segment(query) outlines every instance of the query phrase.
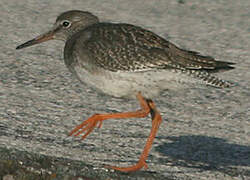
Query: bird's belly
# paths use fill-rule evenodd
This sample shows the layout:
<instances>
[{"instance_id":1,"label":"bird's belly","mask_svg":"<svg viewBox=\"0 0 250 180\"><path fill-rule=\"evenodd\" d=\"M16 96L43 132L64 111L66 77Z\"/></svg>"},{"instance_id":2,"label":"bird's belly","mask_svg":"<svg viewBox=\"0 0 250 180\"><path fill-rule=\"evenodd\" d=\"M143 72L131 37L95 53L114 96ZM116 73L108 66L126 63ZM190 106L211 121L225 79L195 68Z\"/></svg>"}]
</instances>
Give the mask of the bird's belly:
<instances>
[{"instance_id":1,"label":"bird's belly","mask_svg":"<svg viewBox=\"0 0 250 180\"><path fill-rule=\"evenodd\" d=\"M77 75L80 80L90 87L109 95L117 97L136 98L136 93L141 92L144 97L148 98L152 98L158 95L162 90L167 89L172 89L176 90L183 87L182 78L187 79L187 77L180 77L182 75L172 71L164 70L151 71L135 72L120 72L100 71L93 73L87 71L82 68L75 69Z\"/></svg>"}]
</instances>

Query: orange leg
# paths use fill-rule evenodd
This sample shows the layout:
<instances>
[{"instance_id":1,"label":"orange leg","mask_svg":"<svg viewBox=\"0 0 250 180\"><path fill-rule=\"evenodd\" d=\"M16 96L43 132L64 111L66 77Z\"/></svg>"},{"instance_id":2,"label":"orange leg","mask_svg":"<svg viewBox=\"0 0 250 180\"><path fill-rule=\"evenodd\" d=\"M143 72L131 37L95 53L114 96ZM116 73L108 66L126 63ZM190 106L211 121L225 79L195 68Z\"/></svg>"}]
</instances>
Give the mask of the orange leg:
<instances>
[{"instance_id":1,"label":"orange leg","mask_svg":"<svg viewBox=\"0 0 250 180\"><path fill-rule=\"evenodd\" d=\"M117 113L111 114L96 114L92 116L81 124L77 126L71 131L69 135L71 136L72 135L77 136L85 132L85 133L82 137L83 140L97 125L100 129L103 120L114 118L123 118L142 117L146 117L150 112L152 116L152 128L143 151L137 164L129 167L124 167L106 166L107 168L111 168L120 171L127 172L136 171L144 167L146 170L147 166L146 161L147 158L158 129L162 120L160 115L152 101L147 102L139 92L137 95L137 99L139 100L141 107L141 109L134 112Z\"/></svg>"}]
</instances>

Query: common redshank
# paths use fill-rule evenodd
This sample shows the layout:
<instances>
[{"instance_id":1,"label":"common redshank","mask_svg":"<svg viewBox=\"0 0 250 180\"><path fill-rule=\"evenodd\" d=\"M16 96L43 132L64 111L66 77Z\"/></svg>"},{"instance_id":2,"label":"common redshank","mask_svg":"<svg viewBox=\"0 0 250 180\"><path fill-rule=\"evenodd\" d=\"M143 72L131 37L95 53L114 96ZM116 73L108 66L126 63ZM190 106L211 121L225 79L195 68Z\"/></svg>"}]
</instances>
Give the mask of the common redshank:
<instances>
[{"instance_id":1,"label":"common redshank","mask_svg":"<svg viewBox=\"0 0 250 180\"><path fill-rule=\"evenodd\" d=\"M191 84L205 84L220 88L229 87L231 84L210 74L217 72L233 69L231 62L218 61L209 56L203 56L196 52L182 49L170 42L150 31L134 25L121 23L112 23L100 22L98 17L89 12L74 10L62 13L58 16L52 30L29 41L15 48L19 49L53 39L65 41L64 54L64 61L69 70L84 84L106 94L121 98L137 98L142 109L132 112L127 112L108 114L95 114L73 129L69 135L77 136L83 134L82 139L89 135L95 127L101 127L103 121L108 119L119 118L140 118L145 117L151 114L152 122L152 127L143 151L138 162L134 165L126 167L107 166L113 169L126 172L135 171L143 168L147 168L146 160L157 132L162 120L161 116L157 110L152 98L159 95L161 91L168 89L177 90Z\"/></svg>"}]
</instances>

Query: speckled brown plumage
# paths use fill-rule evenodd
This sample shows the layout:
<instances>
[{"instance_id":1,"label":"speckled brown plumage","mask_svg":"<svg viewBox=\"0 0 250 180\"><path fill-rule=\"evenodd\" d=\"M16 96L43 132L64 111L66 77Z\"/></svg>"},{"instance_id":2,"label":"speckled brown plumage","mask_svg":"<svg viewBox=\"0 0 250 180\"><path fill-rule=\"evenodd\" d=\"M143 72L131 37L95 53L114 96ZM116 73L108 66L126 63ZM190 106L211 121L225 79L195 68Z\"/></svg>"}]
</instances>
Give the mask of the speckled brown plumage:
<instances>
[{"instance_id":1,"label":"speckled brown plumage","mask_svg":"<svg viewBox=\"0 0 250 180\"><path fill-rule=\"evenodd\" d=\"M83 30L91 33L91 37L85 42L86 47L92 55L94 62L103 68L112 71L135 71L148 70L154 68L168 68L200 70L208 70L231 69L231 63L216 61L212 57L204 56L192 51L183 50L177 47L173 44L150 31L149 31L137 26L126 24L98 23Z\"/></svg>"},{"instance_id":2,"label":"speckled brown plumage","mask_svg":"<svg viewBox=\"0 0 250 180\"><path fill-rule=\"evenodd\" d=\"M217 61L213 58L209 56L203 56L196 52L184 50L179 48L170 42L157 35L150 31L144 29L140 27L128 24L97 23L88 27L76 34L66 43L65 54L69 53L68 49L78 51L80 50L86 52L91 59L88 63L99 67L109 71L116 72L118 71L129 72L148 71L158 69L174 70L200 79L209 85L220 87L227 87L231 84L210 75L210 73L228 70L233 68L233 63L220 61ZM80 55L77 52L74 57L69 57L71 63L78 58L75 57ZM85 37L86 41L82 41ZM75 40L74 44L71 40Z\"/></svg>"}]
</instances>

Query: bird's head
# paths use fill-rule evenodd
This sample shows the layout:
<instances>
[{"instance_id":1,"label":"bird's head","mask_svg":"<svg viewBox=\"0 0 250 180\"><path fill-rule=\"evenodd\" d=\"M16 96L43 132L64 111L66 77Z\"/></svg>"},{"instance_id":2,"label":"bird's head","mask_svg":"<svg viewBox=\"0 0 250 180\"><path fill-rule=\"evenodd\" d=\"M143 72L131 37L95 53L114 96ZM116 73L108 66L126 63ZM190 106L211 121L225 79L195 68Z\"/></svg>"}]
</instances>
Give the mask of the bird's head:
<instances>
[{"instance_id":1,"label":"bird's head","mask_svg":"<svg viewBox=\"0 0 250 180\"><path fill-rule=\"evenodd\" d=\"M41 35L16 47L16 49L20 49L24 48L53 39L58 40L66 41L68 39L74 34L82 29L83 29L91 25L99 22L98 17L88 12L84 11L75 10L71 10L63 13L58 16L54 25L53 28L49 31Z\"/></svg>"}]
</instances>

